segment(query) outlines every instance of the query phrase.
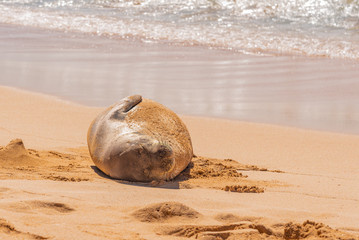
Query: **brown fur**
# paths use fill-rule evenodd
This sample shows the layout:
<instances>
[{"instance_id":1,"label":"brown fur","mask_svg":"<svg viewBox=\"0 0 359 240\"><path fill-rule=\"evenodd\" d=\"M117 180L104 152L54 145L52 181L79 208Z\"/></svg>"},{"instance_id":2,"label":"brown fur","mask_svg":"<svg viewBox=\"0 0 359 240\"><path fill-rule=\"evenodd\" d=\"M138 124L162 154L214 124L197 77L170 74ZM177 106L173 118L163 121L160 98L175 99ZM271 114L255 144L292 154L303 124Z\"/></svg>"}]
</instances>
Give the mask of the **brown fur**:
<instances>
[{"instance_id":1,"label":"brown fur","mask_svg":"<svg viewBox=\"0 0 359 240\"><path fill-rule=\"evenodd\" d=\"M141 98L141 96L136 95L125 98L118 103L107 109L94 120L89 129L88 136L88 143L90 154L96 166L104 172L112 177L126 180L135 181L169 180L177 176L181 171L187 167L193 156L193 151L190 136L186 127L179 117L172 111L160 104L150 100Z\"/></svg>"}]
</instances>

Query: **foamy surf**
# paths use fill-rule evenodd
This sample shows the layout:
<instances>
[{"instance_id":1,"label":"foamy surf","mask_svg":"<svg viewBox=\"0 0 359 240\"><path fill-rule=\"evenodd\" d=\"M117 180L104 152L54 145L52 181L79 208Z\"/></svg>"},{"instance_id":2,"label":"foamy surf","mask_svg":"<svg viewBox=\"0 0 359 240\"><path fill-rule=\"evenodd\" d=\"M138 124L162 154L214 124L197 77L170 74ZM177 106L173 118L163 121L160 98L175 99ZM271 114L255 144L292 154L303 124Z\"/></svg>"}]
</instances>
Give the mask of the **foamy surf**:
<instances>
[{"instance_id":1,"label":"foamy surf","mask_svg":"<svg viewBox=\"0 0 359 240\"><path fill-rule=\"evenodd\" d=\"M155 0L140 1L142 0L120 1L98 0L87 1L65 0L60 1L39 0L0 1L0 22L65 31L71 31L89 33L103 36L125 38L135 38L145 41L166 42L184 45L197 45L253 54L321 56L359 60L359 6L358 1L350 0L334 1L326 0L316 1L304 0L296 1L282 0L278 1L270 0L253 1L201 0L195 1L173 0L169 1Z\"/></svg>"}]
</instances>

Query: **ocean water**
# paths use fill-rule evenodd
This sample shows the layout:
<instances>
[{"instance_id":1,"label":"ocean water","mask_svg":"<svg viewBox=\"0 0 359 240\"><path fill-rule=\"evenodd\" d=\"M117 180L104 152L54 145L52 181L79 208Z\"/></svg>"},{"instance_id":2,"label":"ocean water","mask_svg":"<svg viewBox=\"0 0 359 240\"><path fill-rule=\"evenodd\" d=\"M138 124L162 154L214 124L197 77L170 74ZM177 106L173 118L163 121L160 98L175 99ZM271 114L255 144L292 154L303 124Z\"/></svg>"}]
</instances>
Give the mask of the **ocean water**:
<instances>
[{"instance_id":1,"label":"ocean water","mask_svg":"<svg viewBox=\"0 0 359 240\"><path fill-rule=\"evenodd\" d=\"M245 53L264 55L294 55L318 56L359 60L359 0L0 0L0 23L7 23L58 30L81 32L110 37L139 39L146 42L166 42L184 45L197 45Z\"/></svg>"},{"instance_id":2,"label":"ocean water","mask_svg":"<svg viewBox=\"0 0 359 240\"><path fill-rule=\"evenodd\" d=\"M180 114L193 115L269 123L354 134L359 134L359 0L138 0L0 0L0 85L6 85L54 95L87 105L105 107L128 95L137 94L159 101Z\"/></svg>"}]
</instances>

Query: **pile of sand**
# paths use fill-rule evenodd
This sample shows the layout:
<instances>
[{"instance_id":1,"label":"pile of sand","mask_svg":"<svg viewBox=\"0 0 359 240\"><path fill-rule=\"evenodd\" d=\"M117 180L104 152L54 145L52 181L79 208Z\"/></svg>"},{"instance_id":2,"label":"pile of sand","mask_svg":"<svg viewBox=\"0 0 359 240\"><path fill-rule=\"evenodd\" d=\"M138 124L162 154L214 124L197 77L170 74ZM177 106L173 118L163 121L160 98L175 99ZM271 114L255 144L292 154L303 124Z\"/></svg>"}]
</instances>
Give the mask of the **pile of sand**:
<instances>
[{"instance_id":1,"label":"pile of sand","mask_svg":"<svg viewBox=\"0 0 359 240\"><path fill-rule=\"evenodd\" d=\"M0 159L1 167L5 167L30 166L40 166L46 165L49 163L47 161L36 156L36 152L35 154L34 151L30 151L30 152L26 150L22 140L20 139L14 139L6 146L0 148Z\"/></svg>"},{"instance_id":2,"label":"pile of sand","mask_svg":"<svg viewBox=\"0 0 359 240\"><path fill-rule=\"evenodd\" d=\"M183 204L176 202L166 202L162 203L158 203L140 209L134 212L133 215L135 218L143 222L167 222L174 219L178 220L189 219L194 219L199 217L201 215L197 211Z\"/></svg>"},{"instance_id":3,"label":"pile of sand","mask_svg":"<svg viewBox=\"0 0 359 240\"><path fill-rule=\"evenodd\" d=\"M189 165L175 180L179 181L182 188L193 188L197 187L218 189L226 191L252 193L260 193L264 192L265 187L274 187L280 185L276 182L270 181L254 181L248 178L245 172L250 171L269 171L279 173L282 171L274 170L272 171L265 168L261 168L253 165L245 165L231 159L223 159L225 160L195 156Z\"/></svg>"},{"instance_id":4,"label":"pile of sand","mask_svg":"<svg viewBox=\"0 0 359 240\"><path fill-rule=\"evenodd\" d=\"M74 149L72 153L62 153L54 151L39 151L32 149L26 149L22 140L20 139L14 139L6 146L0 148L0 179L27 179L31 180L42 179L47 179L57 181L70 181L74 182L83 181L88 181L97 176L91 168L91 164L87 149L82 148Z\"/></svg>"}]
</instances>

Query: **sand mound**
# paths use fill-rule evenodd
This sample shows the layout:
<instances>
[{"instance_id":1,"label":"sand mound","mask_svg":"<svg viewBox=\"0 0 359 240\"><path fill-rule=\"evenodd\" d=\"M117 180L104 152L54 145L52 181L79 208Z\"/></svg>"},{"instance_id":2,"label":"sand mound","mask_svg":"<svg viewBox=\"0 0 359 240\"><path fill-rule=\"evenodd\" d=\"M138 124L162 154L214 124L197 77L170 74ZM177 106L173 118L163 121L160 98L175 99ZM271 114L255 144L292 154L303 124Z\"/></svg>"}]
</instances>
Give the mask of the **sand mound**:
<instances>
[{"instance_id":1,"label":"sand mound","mask_svg":"<svg viewBox=\"0 0 359 240\"><path fill-rule=\"evenodd\" d=\"M25 148L22 140L20 139L15 139L11 141L10 141L8 145L0 151L4 154L9 153L7 154L12 154L16 156L19 156L28 155L28 154Z\"/></svg>"},{"instance_id":2,"label":"sand mound","mask_svg":"<svg viewBox=\"0 0 359 240\"><path fill-rule=\"evenodd\" d=\"M307 220L302 224L289 223L285 225L283 237L285 238L283 239L314 239L318 238L331 239L358 239L341 232L333 229L321 223L317 223L312 221Z\"/></svg>"},{"instance_id":3,"label":"sand mound","mask_svg":"<svg viewBox=\"0 0 359 240\"><path fill-rule=\"evenodd\" d=\"M223 159L225 160L195 156L190 164L175 180L180 181L180 188L193 188L197 187L204 188L211 188L240 193L263 193L266 187L278 186L278 183L266 181L253 181L247 178L249 177L243 173L249 171L268 171L278 173L281 171L272 171L265 168L261 168L251 165L244 165L231 159Z\"/></svg>"},{"instance_id":4,"label":"sand mound","mask_svg":"<svg viewBox=\"0 0 359 240\"><path fill-rule=\"evenodd\" d=\"M233 160L221 160L209 158L199 157L194 157L191 163L188 168L184 170L179 178L186 179L208 178L221 177L243 177L243 178L247 177L238 171L239 169L243 169L244 165L238 163Z\"/></svg>"},{"instance_id":5,"label":"sand mound","mask_svg":"<svg viewBox=\"0 0 359 240\"><path fill-rule=\"evenodd\" d=\"M137 219L143 222L162 222L173 218L192 219L197 219L200 215L198 212L180 203L176 202L165 202L161 203L154 204L138 210L133 213L133 216Z\"/></svg>"},{"instance_id":6,"label":"sand mound","mask_svg":"<svg viewBox=\"0 0 359 240\"><path fill-rule=\"evenodd\" d=\"M28 151L26 149L22 140L20 139L14 139L5 147L1 149L0 150L0 164L2 167L15 166L13 165L20 166L33 166L46 163L45 162L45 161L34 156L30 156Z\"/></svg>"},{"instance_id":7,"label":"sand mound","mask_svg":"<svg viewBox=\"0 0 359 240\"><path fill-rule=\"evenodd\" d=\"M52 151L39 151L32 149L26 149L22 140L20 139L13 139L6 147L0 147L0 179L45 179L57 181L73 181L71 182L87 181L98 175L91 169L91 161L87 149L78 148L70 151L74 153L63 153Z\"/></svg>"}]
</instances>

